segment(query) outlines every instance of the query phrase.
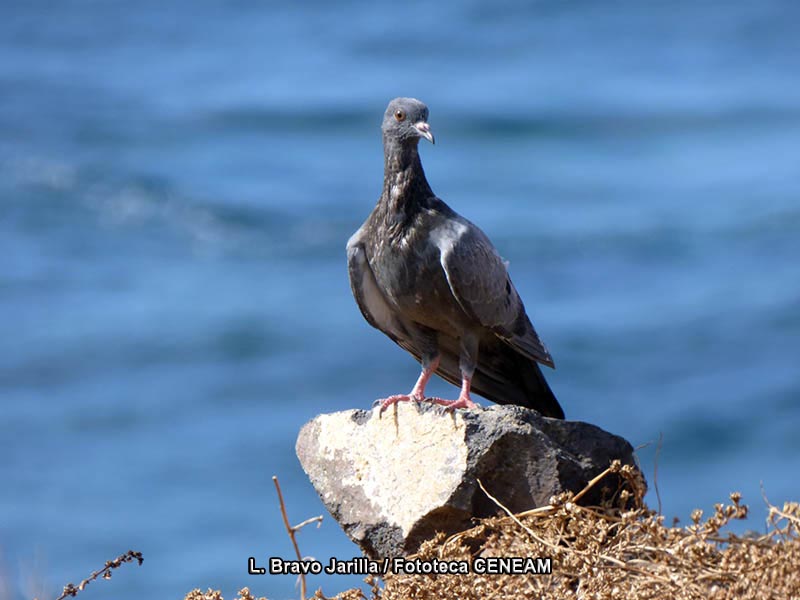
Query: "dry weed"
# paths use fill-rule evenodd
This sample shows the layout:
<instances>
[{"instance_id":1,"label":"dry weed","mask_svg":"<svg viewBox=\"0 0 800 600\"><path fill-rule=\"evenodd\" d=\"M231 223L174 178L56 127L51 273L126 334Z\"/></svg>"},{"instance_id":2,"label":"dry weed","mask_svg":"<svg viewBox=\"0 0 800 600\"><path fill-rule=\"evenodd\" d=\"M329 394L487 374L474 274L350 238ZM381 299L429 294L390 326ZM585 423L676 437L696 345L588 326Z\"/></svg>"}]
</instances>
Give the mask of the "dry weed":
<instances>
[{"instance_id":1,"label":"dry weed","mask_svg":"<svg viewBox=\"0 0 800 600\"><path fill-rule=\"evenodd\" d=\"M56 600L63 600L69 597L77 596L90 583L99 577L103 579L111 579L113 570L128 562L137 561L140 566L143 562L143 558L142 553L130 549L129 551L112 560L106 561L104 567L94 572L77 586L71 583L64 586L62 593Z\"/></svg>"},{"instance_id":2,"label":"dry weed","mask_svg":"<svg viewBox=\"0 0 800 600\"><path fill-rule=\"evenodd\" d=\"M223 600L223 596L219 590L213 590L209 588L206 592L202 592L200 589L196 589L190 592L185 596L184 600ZM250 593L249 588L245 587L240 590L239 594L235 600L268 600L264 597L256 598Z\"/></svg>"},{"instance_id":3,"label":"dry weed","mask_svg":"<svg viewBox=\"0 0 800 600\"><path fill-rule=\"evenodd\" d=\"M703 521L702 511L694 511L691 524L685 527L666 527L662 516L647 508L634 490L634 509L621 508L625 505L590 507L580 506L570 493L553 498L550 505L515 515L487 519L477 527L447 538L443 536L425 543L416 556L424 560L467 560L490 556L551 558L551 574L495 575L386 575L384 591L372 597L384 600L409 600L435 598L457 598L464 600L539 598L545 600L634 598L638 599L711 600L777 600L800 599L800 504L787 502L782 509L770 507L769 531L761 536L722 534L721 530L734 519L746 519L747 509L737 492L730 495L730 504L717 504L713 514ZM605 473L617 473L631 484L632 469L615 464Z\"/></svg>"}]
</instances>

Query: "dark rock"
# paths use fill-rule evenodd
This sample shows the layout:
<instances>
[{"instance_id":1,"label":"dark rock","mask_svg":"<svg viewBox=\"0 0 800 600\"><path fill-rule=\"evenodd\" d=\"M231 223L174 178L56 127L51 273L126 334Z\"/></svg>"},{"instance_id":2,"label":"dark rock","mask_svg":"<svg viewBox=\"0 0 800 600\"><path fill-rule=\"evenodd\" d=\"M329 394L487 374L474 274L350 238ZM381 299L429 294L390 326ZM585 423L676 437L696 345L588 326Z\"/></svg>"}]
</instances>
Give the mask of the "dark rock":
<instances>
[{"instance_id":1,"label":"dark rock","mask_svg":"<svg viewBox=\"0 0 800 600\"><path fill-rule=\"evenodd\" d=\"M445 414L440 407L425 403L399 403L397 411L390 410L379 417L378 411L352 410L318 416L301 428L296 447L298 458L327 508L349 536L370 557L398 556L415 552L421 543L439 531L453 533L471 527L473 518L498 514L498 506L480 490L477 480L505 506L515 513L548 504L552 496L564 491L578 492L615 459L635 466L632 446L626 440L587 423L547 418L529 409L508 405ZM583 503L597 503L601 498L601 486L584 496Z\"/></svg>"}]
</instances>

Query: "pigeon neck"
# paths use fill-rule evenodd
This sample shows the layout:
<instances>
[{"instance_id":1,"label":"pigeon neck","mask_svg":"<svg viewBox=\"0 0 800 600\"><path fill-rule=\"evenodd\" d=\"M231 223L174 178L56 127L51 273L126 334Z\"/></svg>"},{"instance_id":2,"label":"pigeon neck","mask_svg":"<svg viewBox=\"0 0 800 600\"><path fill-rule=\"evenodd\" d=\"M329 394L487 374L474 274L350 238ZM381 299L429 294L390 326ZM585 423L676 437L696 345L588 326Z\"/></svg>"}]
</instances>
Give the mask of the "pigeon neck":
<instances>
[{"instance_id":1,"label":"pigeon neck","mask_svg":"<svg viewBox=\"0 0 800 600\"><path fill-rule=\"evenodd\" d=\"M395 211L407 212L409 201L419 202L433 196L433 193L428 183L419 157L417 140L405 143L391 140L384 138L384 197L388 199L390 210Z\"/></svg>"}]
</instances>

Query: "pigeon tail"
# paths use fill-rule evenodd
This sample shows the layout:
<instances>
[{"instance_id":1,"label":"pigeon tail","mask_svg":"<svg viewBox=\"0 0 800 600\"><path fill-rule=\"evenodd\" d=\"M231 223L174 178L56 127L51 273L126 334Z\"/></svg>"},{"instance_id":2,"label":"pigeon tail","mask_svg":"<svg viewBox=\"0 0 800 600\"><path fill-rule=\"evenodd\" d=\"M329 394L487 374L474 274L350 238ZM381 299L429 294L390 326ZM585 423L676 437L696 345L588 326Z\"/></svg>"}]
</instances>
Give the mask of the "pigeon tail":
<instances>
[{"instance_id":1,"label":"pigeon tail","mask_svg":"<svg viewBox=\"0 0 800 600\"><path fill-rule=\"evenodd\" d=\"M564 419L564 412L546 380L538 364L503 344L497 343L481 349L482 354L472 382L473 391L498 404L513 404L533 409L545 416L553 418Z\"/></svg>"},{"instance_id":2,"label":"pigeon tail","mask_svg":"<svg viewBox=\"0 0 800 600\"><path fill-rule=\"evenodd\" d=\"M546 380L539 365L535 363L531 363L526 359L523 358L521 368L522 379L530 402L527 406L536 410L545 416L560 419L564 419L565 415L562 408Z\"/></svg>"}]
</instances>

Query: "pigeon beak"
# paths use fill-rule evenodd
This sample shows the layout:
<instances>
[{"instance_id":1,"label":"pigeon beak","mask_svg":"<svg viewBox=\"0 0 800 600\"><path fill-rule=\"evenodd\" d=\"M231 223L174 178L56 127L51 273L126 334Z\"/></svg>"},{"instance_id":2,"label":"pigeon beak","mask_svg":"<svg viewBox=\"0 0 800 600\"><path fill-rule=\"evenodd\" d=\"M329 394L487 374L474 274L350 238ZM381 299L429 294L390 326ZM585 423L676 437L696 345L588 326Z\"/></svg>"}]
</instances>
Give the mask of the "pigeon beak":
<instances>
[{"instance_id":1,"label":"pigeon beak","mask_svg":"<svg viewBox=\"0 0 800 600\"><path fill-rule=\"evenodd\" d=\"M414 126L420 134L421 136L425 138L433 144L435 144L435 140L433 135L427 122L421 121L414 124Z\"/></svg>"}]
</instances>

